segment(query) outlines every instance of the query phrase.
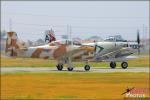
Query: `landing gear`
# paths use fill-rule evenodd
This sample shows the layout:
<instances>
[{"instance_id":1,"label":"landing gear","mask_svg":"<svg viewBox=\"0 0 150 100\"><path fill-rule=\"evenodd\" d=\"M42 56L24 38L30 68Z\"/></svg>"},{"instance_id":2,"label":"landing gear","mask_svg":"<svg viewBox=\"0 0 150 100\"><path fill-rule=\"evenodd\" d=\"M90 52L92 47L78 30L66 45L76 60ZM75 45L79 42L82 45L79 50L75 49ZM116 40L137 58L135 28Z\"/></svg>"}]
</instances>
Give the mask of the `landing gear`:
<instances>
[{"instance_id":1,"label":"landing gear","mask_svg":"<svg viewBox=\"0 0 150 100\"><path fill-rule=\"evenodd\" d=\"M73 71L73 65L71 61L71 58L69 56L67 59L67 67L68 71Z\"/></svg>"},{"instance_id":2,"label":"landing gear","mask_svg":"<svg viewBox=\"0 0 150 100\"><path fill-rule=\"evenodd\" d=\"M68 69L67 67L68 71L73 71L73 67L68 67Z\"/></svg>"},{"instance_id":3,"label":"landing gear","mask_svg":"<svg viewBox=\"0 0 150 100\"><path fill-rule=\"evenodd\" d=\"M85 71L89 71L90 69L90 65L85 65L84 67Z\"/></svg>"},{"instance_id":4,"label":"landing gear","mask_svg":"<svg viewBox=\"0 0 150 100\"><path fill-rule=\"evenodd\" d=\"M126 62L122 62L121 65L122 68L125 69L128 67L128 63Z\"/></svg>"},{"instance_id":5,"label":"landing gear","mask_svg":"<svg viewBox=\"0 0 150 100\"><path fill-rule=\"evenodd\" d=\"M63 68L63 64L59 64L56 66L59 71L61 71Z\"/></svg>"},{"instance_id":6,"label":"landing gear","mask_svg":"<svg viewBox=\"0 0 150 100\"><path fill-rule=\"evenodd\" d=\"M110 62L110 66L113 70L116 66L116 62Z\"/></svg>"}]
</instances>

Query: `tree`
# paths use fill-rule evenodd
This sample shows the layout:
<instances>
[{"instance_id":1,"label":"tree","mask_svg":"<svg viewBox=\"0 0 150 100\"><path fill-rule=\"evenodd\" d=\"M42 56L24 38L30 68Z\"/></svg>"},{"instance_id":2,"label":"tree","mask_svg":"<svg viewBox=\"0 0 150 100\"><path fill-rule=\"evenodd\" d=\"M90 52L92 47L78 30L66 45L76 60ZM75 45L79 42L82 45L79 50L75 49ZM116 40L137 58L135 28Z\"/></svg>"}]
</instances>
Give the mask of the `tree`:
<instances>
[{"instance_id":1,"label":"tree","mask_svg":"<svg viewBox=\"0 0 150 100\"><path fill-rule=\"evenodd\" d=\"M1 39L2 37L3 39L6 35L6 31L4 30L0 32Z\"/></svg>"}]
</instances>

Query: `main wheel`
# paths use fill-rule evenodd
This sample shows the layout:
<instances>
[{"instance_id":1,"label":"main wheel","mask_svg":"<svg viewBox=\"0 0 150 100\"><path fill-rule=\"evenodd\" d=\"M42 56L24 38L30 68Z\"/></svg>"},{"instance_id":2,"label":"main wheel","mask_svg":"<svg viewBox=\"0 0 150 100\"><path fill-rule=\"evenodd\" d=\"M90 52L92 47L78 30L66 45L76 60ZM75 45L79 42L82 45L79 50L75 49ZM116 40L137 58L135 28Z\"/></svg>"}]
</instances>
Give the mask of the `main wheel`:
<instances>
[{"instance_id":1,"label":"main wheel","mask_svg":"<svg viewBox=\"0 0 150 100\"><path fill-rule=\"evenodd\" d=\"M63 68L63 64L59 64L56 66L59 71L61 71Z\"/></svg>"},{"instance_id":2,"label":"main wheel","mask_svg":"<svg viewBox=\"0 0 150 100\"><path fill-rule=\"evenodd\" d=\"M110 62L110 66L113 70L116 66L116 62Z\"/></svg>"},{"instance_id":3,"label":"main wheel","mask_svg":"<svg viewBox=\"0 0 150 100\"><path fill-rule=\"evenodd\" d=\"M67 67L68 71L73 71L73 67L68 67L68 69Z\"/></svg>"},{"instance_id":4,"label":"main wheel","mask_svg":"<svg viewBox=\"0 0 150 100\"><path fill-rule=\"evenodd\" d=\"M122 68L125 69L128 67L128 63L126 62L122 62L121 65Z\"/></svg>"},{"instance_id":5,"label":"main wheel","mask_svg":"<svg viewBox=\"0 0 150 100\"><path fill-rule=\"evenodd\" d=\"M85 65L84 67L85 71L89 71L90 70L90 66L89 65Z\"/></svg>"}]
</instances>

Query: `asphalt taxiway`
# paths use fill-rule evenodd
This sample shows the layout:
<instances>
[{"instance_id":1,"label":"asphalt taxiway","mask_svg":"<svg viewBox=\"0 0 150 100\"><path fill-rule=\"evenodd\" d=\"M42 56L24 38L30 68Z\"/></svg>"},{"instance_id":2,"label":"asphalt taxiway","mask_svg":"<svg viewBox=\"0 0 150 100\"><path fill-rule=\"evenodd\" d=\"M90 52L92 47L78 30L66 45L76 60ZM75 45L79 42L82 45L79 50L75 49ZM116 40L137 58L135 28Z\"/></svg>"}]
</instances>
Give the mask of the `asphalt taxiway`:
<instances>
[{"instance_id":1,"label":"asphalt taxiway","mask_svg":"<svg viewBox=\"0 0 150 100\"><path fill-rule=\"evenodd\" d=\"M44 68L43 67L33 68L29 67L31 68L27 67L1 67L1 73L8 73L23 72L50 72L48 73L54 72L58 72L56 73L61 72L92 72L90 73L95 72L106 73L121 72L142 72L149 73L149 69L150 71L149 67L142 67L144 68L140 67L130 67L126 69L119 68L113 69L108 68L96 67L91 68L90 71L85 71L83 67L77 67L73 69L75 70L71 71L67 71L67 70L65 67L62 71L58 71L55 67L51 68L48 67Z\"/></svg>"}]
</instances>

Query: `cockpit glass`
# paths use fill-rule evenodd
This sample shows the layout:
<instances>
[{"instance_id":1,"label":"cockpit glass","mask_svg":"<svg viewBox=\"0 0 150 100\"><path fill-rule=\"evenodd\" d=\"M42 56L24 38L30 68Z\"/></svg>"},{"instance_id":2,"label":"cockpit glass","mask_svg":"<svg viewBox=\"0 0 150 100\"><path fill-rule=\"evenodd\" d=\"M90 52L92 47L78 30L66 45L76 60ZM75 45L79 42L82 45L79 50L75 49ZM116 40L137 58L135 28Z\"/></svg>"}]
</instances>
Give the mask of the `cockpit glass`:
<instances>
[{"instance_id":1,"label":"cockpit glass","mask_svg":"<svg viewBox=\"0 0 150 100\"><path fill-rule=\"evenodd\" d=\"M127 41L123 39L121 35L116 35L114 36L110 36L104 41L111 41L120 42L124 42Z\"/></svg>"}]
</instances>

